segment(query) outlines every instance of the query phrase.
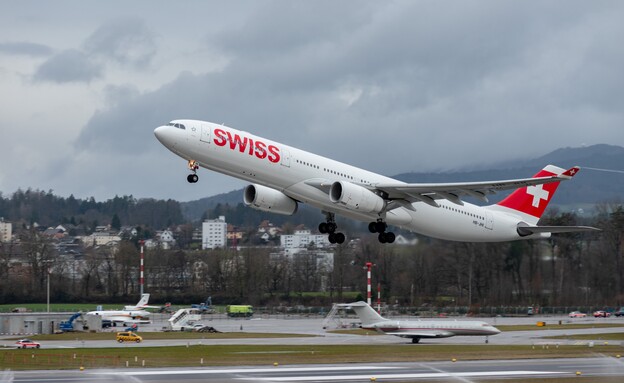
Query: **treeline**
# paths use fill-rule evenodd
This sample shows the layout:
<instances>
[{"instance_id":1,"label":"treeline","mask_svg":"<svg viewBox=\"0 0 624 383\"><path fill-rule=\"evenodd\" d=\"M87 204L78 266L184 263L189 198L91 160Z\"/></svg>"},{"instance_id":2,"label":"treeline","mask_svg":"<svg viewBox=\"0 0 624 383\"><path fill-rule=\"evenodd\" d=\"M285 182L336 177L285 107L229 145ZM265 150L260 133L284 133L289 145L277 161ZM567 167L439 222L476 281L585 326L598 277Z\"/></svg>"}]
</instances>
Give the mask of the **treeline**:
<instances>
[{"instance_id":1,"label":"treeline","mask_svg":"<svg viewBox=\"0 0 624 383\"><path fill-rule=\"evenodd\" d=\"M279 255L279 249L242 242L242 250L222 249L213 250L149 249L145 255L145 291L151 293L155 302L196 303L212 295L214 303L248 303L256 305L328 304L341 300L344 291L366 292L365 263L373 262L372 280L374 288L379 284L383 301L410 306L430 305L441 306L576 306L595 307L624 305L624 206L620 204L599 205L595 217L583 219L572 213L552 211L543 218L542 225L591 225L601 228L602 232L585 232L554 235L550 239L492 243L465 243L434 240L422 237L418 244L408 246L382 245L371 235L363 235L357 241L358 233L348 232L348 236L356 241L333 248L333 260L318 255L313 245L306 251L293 256ZM12 250L7 243L0 246L0 298L7 302L45 299L45 265L51 266L51 287L53 301L130 301L139 294L139 250L133 242L123 241L118 248L105 247L89 248L79 262L56 256L50 242L35 231L23 231L20 237L24 262L18 265L9 263Z\"/></svg>"},{"instance_id":2,"label":"treeline","mask_svg":"<svg viewBox=\"0 0 624 383\"><path fill-rule=\"evenodd\" d=\"M132 196L118 196L103 202L97 202L93 197L86 199L76 199L72 194L67 198L56 196L50 191L29 190L19 190L5 198L0 192L0 217L16 225L30 226L35 223L46 227L61 224L70 224L91 231L97 226L110 224L114 221L119 225L142 225L156 229L160 229L184 222L179 202L173 200L137 199Z\"/></svg>"}]
</instances>

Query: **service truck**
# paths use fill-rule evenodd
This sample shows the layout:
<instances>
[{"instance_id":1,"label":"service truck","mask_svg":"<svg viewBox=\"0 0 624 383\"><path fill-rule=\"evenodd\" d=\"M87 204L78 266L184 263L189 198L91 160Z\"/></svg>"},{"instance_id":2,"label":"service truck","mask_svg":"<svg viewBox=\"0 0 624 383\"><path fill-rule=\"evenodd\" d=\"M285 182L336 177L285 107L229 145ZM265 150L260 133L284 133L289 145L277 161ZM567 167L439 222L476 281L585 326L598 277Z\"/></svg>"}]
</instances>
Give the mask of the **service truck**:
<instances>
[{"instance_id":1,"label":"service truck","mask_svg":"<svg viewBox=\"0 0 624 383\"><path fill-rule=\"evenodd\" d=\"M251 317L253 314L253 307L250 305L228 305L226 308L226 312L229 317Z\"/></svg>"}]
</instances>

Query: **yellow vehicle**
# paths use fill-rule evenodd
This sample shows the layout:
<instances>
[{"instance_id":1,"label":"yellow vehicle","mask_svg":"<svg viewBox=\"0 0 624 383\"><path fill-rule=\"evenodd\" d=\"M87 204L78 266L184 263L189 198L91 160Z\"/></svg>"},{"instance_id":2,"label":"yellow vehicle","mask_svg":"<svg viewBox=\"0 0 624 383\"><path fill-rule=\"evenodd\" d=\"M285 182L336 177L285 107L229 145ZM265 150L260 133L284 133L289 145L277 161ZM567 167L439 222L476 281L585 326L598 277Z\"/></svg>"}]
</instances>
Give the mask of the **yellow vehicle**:
<instances>
[{"instance_id":1,"label":"yellow vehicle","mask_svg":"<svg viewBox=\"0 0 624 383\"><path fill-rule=\"evenodd\" d=\"M125 331L127 332L118 332L116 336L116 340L120 343L122 343L125 341L140 343L142 341L142 337L130 331Z\"/></svg>"}]
</instances>

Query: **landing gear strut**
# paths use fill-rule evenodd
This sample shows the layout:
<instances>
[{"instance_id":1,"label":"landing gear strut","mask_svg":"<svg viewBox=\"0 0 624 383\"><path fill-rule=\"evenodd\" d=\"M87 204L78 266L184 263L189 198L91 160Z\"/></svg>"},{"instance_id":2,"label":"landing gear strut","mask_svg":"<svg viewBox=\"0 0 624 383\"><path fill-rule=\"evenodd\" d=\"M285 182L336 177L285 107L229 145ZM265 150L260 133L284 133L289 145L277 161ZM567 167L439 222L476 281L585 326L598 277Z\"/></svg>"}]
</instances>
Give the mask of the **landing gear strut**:
<instances>
[{"instance_id":1,"label":"landing gear strut","mask_svg":"<svg viewBox=\"0 0 624 383\"><path fill-rule=\"evenodd\" d=\"M196 174L199 167L197 161L193 160L189 160L188 163L189 170L191 170L193 174L189 174L187 177L187 181L190 183L194 183L198 182L198 175Z\"/></svg>"},{"instance_id":2,"label":"landing gear strut","mask_svg":"<svg viewBox=\"0 0 624 383\"><path fill-rule=\"evenodd\" d=\"M328 237L329 242L333 244L343 244L346 238L344 234L339 232L336 232L337 228L335 221L335 217L334 213L326 213L326 222L320 223L318 229L320 233L325 234L329 234Z\"/></svg>"},{"instance_id":3,"label":"landing gear strut","mask_svg":"<svg viewBox=\"0 0 624 383\"><path fill-rule=\"evenodd\" d=\"M379 233L378 239L380 243L393 243L395 240L395 234L392 232L386 232L387 224L380 218L375 222L370 222L368 226L370 233Z\"/></svg>"}]
</instances>

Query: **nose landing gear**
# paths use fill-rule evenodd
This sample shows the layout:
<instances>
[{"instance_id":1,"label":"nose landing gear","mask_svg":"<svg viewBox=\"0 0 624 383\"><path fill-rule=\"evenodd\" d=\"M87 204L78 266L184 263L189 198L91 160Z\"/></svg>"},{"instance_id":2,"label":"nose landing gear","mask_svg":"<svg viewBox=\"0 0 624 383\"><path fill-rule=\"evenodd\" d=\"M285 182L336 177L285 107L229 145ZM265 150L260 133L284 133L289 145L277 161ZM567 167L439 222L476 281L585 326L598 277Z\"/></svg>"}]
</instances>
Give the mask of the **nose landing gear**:
<instances>
[{"instance_id":1,"label":"nose landing gear","mask_svg":"<svg viewBox=\"0 0 624 383\"><path fill-rule=\"evenodd\" d=\"M194 183L198 182L198 175L196 174L199 167L197 161L193 160L189 160L188 163L189 170L191 170L193 174L189 174L187 177L187 181L190 183Z\"/></svg>"}]
</instances>

